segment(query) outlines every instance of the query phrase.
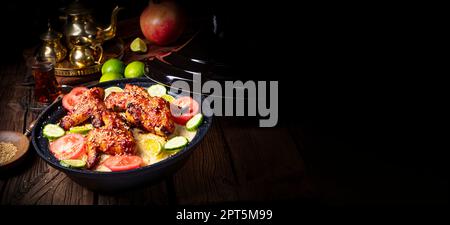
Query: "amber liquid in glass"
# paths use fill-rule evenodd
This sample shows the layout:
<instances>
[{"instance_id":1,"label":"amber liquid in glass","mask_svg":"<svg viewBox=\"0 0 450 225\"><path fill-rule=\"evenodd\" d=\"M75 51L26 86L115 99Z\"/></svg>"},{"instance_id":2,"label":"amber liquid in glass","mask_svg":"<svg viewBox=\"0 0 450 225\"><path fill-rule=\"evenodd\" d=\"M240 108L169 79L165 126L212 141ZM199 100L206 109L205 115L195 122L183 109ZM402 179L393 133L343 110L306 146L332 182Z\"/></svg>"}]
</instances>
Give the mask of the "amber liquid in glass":
<instances>
[{"instance_id":1,"label":"amber liquid in glass","mask_svg":"<svg viewBox=\"0 0 450 225\"><path fill-rule=\"evenodd\" d=\"M45 62L37 62L32 67L32 73L34 77L35 83L35 87L34 92L35 100L40 103L50 103L55 100L60 93L60 89L56 80L53 63Z\"/></svg>"}]
</instances>

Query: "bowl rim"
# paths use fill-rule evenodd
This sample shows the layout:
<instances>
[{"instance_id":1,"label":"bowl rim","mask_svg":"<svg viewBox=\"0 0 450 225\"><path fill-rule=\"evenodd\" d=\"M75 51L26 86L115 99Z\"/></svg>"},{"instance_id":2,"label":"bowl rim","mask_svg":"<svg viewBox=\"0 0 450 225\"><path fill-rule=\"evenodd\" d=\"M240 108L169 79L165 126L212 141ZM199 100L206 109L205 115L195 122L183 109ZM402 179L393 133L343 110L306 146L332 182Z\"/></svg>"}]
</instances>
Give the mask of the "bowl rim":
<instances>
[{"instance_id":1,"label":"bowl rim","mask_svg":"<svg viewBox=\"0 0 450 225\"><path fill-rule=\"evenodd\" d=\"M12 143L17 147L18 151L11 159L0 165L0 167L5 167L17 161L23 157L29 150L30 144L30 140L22 133L16 131L6 130L0 130L0 133L10 133L15 135L21 139L26 140L25 145L26 146L22 149L24 150L19 150L19 146L16 145L16 143Z\"/></svg>"},{"instance_id":2,"label":"bowl rim","mask_svg":"<svg viewBox=\"0 0 450 225\"><path fill-rule=\"evenodd\" d=\"M168 157L158 162L145 166L130 170L105 172L88 170L83 170L66 167L54 162L44 154L42 149L40 149L37 143L37 135L36 133L38 128L37 124L40 124L40 121L45 121L43 116L52 112L54 107L58 107L62 105L62 99L59 99L56 103L47 108L38 115L36 122L36 126L33 127L31 135L31 140L33 147L39 156L41 158L53 167L66 172L75 173L81 175L111 175L109 176L120 175L133 174L149 170L156 170L170 164L174 163L196 148L196 147L204 138L211 126L213 120L213 116L208 116L204 115L204 120L203 124L205 131L195 136L192 141L188 143L188 145L174 155ZM88 85L87 88L98 87L106 88L113 86L118 86L118 84L125 84L137 82L146 82L150 85L158 83L147 78L127 78L118 80L110 81ZM202 96L202 100L204 100L204 96Z\"/></svg>"}]
</instances>

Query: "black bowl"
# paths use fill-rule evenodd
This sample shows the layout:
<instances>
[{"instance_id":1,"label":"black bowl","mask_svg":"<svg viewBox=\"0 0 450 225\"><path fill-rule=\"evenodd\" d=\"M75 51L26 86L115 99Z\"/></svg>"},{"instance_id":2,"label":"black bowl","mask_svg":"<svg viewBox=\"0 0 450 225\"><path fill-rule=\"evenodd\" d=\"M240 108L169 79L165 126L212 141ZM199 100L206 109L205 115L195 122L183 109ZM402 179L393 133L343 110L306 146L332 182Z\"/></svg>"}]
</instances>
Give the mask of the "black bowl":
<instances>
[{"instance_id":1,"label":"black bowl","mask_svg":"<svg viewBox=\"0 0 450 225\"><path fill-rule=\"evenodd\" d=\"M48 141L42 134L43 127L48 123L58 123L61 118L67 113L62 106L61 99L41 113L33 128L31 137L32 143L38 155L53 167L63 172L73 180L81 185L93 190L107 192L114 192L120 190L134 188L146 184L158 181L165 177L174 173L183 166L195 148L204 137L209 129L212 122L212 116L204 116L203 124L199 128L195 137L187 146L176 154L166 159L151 165L128 171L114 172L98 172L94 171L73 169L61 166L58 161L49 150L48 145ZM100 83L90 87L101 87L105 88L113 86L118 86L123 88L127 83L144 87L148 87L155 83L147 78L136 78L134 79L125 79Z\"/></svg>"}]
</instances>

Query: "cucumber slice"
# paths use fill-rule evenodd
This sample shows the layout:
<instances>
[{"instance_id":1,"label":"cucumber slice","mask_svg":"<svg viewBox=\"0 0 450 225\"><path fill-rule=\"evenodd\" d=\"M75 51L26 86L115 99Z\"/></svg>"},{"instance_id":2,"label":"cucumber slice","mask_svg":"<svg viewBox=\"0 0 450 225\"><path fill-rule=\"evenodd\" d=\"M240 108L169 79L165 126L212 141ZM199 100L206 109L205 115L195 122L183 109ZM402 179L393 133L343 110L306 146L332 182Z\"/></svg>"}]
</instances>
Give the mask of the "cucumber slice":
<instances>
[{"instance_id":1,"label":"cucumber slice","mask_svg":"<svg viewBox=\"0 0 450 225\"><path fill-rule=\"evenodd\" d=\"M200 126L203 121L203 115L200 113L199 113L195 115L186 123L186 129L189 131L194 131Z\"/></svg>"},{"instance_id":2,"label":"cucumber slice","mask_svg":"<svg viewBox=\"0 0 450 225\"><path fill-rule=\"evenodd\" d=\"M53 140L57 138L61 137L65 135L65 133L64 129L59 126L55 124L48 124L44 127L43 131L43 135L47 138Z\"/></svg>"},{"instance_id":3,"label":"cucumber slice","mask_svg":"<svg viewBox=\"0 0 450 225\"><path fill-rule=\"evenodd\" d=\"M70 133L87 134L90 130L94 129L93 125L91 124L86 124L82 126L78 126L70 128L69 133Z\"/></svg>"},{"instance_id":4,"label":"cucumber slice","mask_svg":"<svg viewBox=\"0 0 450 225\"><path fill-rule=\"evenodd\" d=\"M150 96L155 97L161 97L165 95L167 91L165 87L164 86L159 84L155 84L155 85L150 86L147 90L150 95Z\"/></svg>"},{"instance_id":5,"label":"cucumber slice","mask_svg":"<svg viewBox=\"0 0 450 225\"><path fill-rule=\"evenodd\" d=\"M174 150L178 150L182 148L188 144L188 139L182 136L176 136L167 141L164 146L164 149L169 151Z\"/></svg>"},{"instance_id":6,"label":"cucumber slice","mask_svg":"<svg viewBox=\"0 0 450 225\"><path fill-rule=\"evenodd\" d=\"M183 149L184 148L177 148L179 149L167 150L166 149L166 154L170 155L169 156L173 155Z\"/></svg>"},{"instance_id":7,"label":"cucumber slice","mask_svg":"<svg viewBox=\"0 0 450 225\"><path fill-rule=\"evenodd\" d=\"M66 163L62 160L61 162L60 160L60 165L64 167L70 167L70 165Z\"/></svg>"},{"instance_id":8,"label":"cucumber slice","mask_svg":"<svg viewBox=\"0 0 450 225\"><path fill-rule=\"evenodd\" d=\"M170 95L166 94L160 97L162 98L168 102L170 103L175 100L175 97L174 97Z\"/></svg>"},{"instance_id":9,"label":"cucumber slice","mask_svg":"<svg viewBox=\"0 0 450 225\"><path fill-rule=\"evenodd\" d=\"M78 168L82 168L86 166L86 161L82 160L72 159L68 159L66 160L61 160L60 163L62 166L67 167Z\"/></svg>"}]
</instances>

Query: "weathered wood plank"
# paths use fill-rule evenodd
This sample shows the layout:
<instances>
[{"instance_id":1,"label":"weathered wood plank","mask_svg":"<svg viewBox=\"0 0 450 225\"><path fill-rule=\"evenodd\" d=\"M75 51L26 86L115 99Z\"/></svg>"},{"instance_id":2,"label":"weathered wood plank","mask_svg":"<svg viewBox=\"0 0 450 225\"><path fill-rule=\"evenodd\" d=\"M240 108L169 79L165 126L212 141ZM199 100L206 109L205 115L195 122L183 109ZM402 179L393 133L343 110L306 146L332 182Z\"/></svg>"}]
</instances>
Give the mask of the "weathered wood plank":
<instances>
[{"instance_id":1,"label":"weathered wood plank","mask_svg":"<svg viewBox=\"0 0 450 225\"><path fill-rule=\"evenodd\" d=\"M162 182L142 188L135 190L126 191L121 193L117 193L109 195L105 194L98 194L98 204L101 205L148 205L155 206L168 205L169 201L168 194L165 182L163 180Z\"/></svg>"},{"instance_id":2,"label":"weathered wood plank","mask_svg":"<svg viewBox=\"0 0 450 225\"><path fill-rule=\"evenodd\" d=\"M9 65L7 66L0 66L0 71L0 130L12 130L22 132L23 128L25 114L25 110L21 106L21 100L27 97L29 93L28 89L24 87L17 86L23 76L24 75L19 74L24 71L17 71L21 68L16 65Z\"/></svg>"},{"instance_id":3,"label":"weathered wood plank","mask_svg":"<svg viewBox=\"0 0 450 225\"><path fill-rule=\"evenodd\" d=\"M234 201L238 199L236 183L236 179L233 173L228 150L221 131L216 121L214 121L208 133L198 147L193 153L186 165L174 175L174 187L176 194L177 203L182 204L202 204L226 202Z\"/></svg>"},{"instance_id":4,"label":"weathered wood plank","mask_svg":"<svg viewBox=\"0 0 450 225\"><path fill-rule=\"evenodd\" d=\"M22 172L8 179L5 185L1 200L2 204L93 204L93 193L76 184L69 179L62 173L52 168L39 158L38 158L34 152L31 152L31 160L27 161L27 165L20 165L27 168ZM18 83L22 82L26 73L26 66L22 63L16 66L16 71L10 71L5 78L15 78L15 85L11 86L13 95L12 96L2 95L1 100L8 99L9 105L13 106L12 110L2 111L1 118L6 124L11 123L11 125L2 125L9 129L14 129L22 132L27 125L36 118L37 114L27 110L19 104L20 100L25 96L29 102L32 98L32 92L29 88L21 87ZM4 88L8 88L8 83ZM30 151L35 151L31 148Z\"/></svg>"},{"instance_id":5,"label":"weathered wood plank","mask_svg":"<svg viewBox=\"0 0 450 225\"><path fill-rule=\"evenodd\" d=\"M19 195L15 195L11 202L14 204L41 204L70 205L74 204L81 205L92 204L93 197L91 192L72 181L64 174L53 168L48 168L47 172L40 175L40 176L31 178L31 184L27 185L26 190Z\"/></svg>"},{"instance_id":6,"label":"weathered wood plank","mask_svg":"<svg viewBox=\"0 0 450 225\"><path fill-rule=\"evenodd\" d=\"M18 174L8 179L3 192L1 203L4 204L36 204L35 198L31 198L34 196L30 196L30 193L34 193L36 189L36 184L39 188L46 179L47 181L50 173L49 168L44 161L38 158L33 149L30 149L30 159L21 166L25 168Z\"/></svg>"},{"instance_id":7,"label":"weathered wood plank","mask_svg":"<svg viewBox=\"0 0 450 225\"><path fill-rule=\"evenodd\" d=\"M309 197L311 194L311 188L306 178L303 162L287 128L278 127L272 128L259 128L248 126L243 126L239 123L239 119L222 118L219 122L224 132L224 136L230 148L231 156L239 185L239 194L240 200L249 201L286 200L288 199Z\"/></svg>"},{"instance_id":8,"label":"weathered wood plank","mask_svg":"<svg viewBox=\"0 0 450 225\"><path fill-rule=\"evenodd\" d=\"M0 130L12 130L22 132L23 130L24 119L26 111L22 108L20 103L22 98L26 98L29 93L28 89L24 87L17 88L17 83L19 83L22 76L17 76L18 72L18 65L14 64L8 65L1 65L0 68ZM5 192L7 188L8 178L13 175L4 173L0 179L1 192L3 197Z\"/></svg>"},{"instance_id":9,"label":"weathered wood plank","mask_svg":"<svg viewBox=\"0 0 450 225\"><path fill-rule=\"evenodd\" d=\"M6 179L0 178L0 200L2 195L2 194L5 187L6 181Z\"/></svg>"}]
</instances>

